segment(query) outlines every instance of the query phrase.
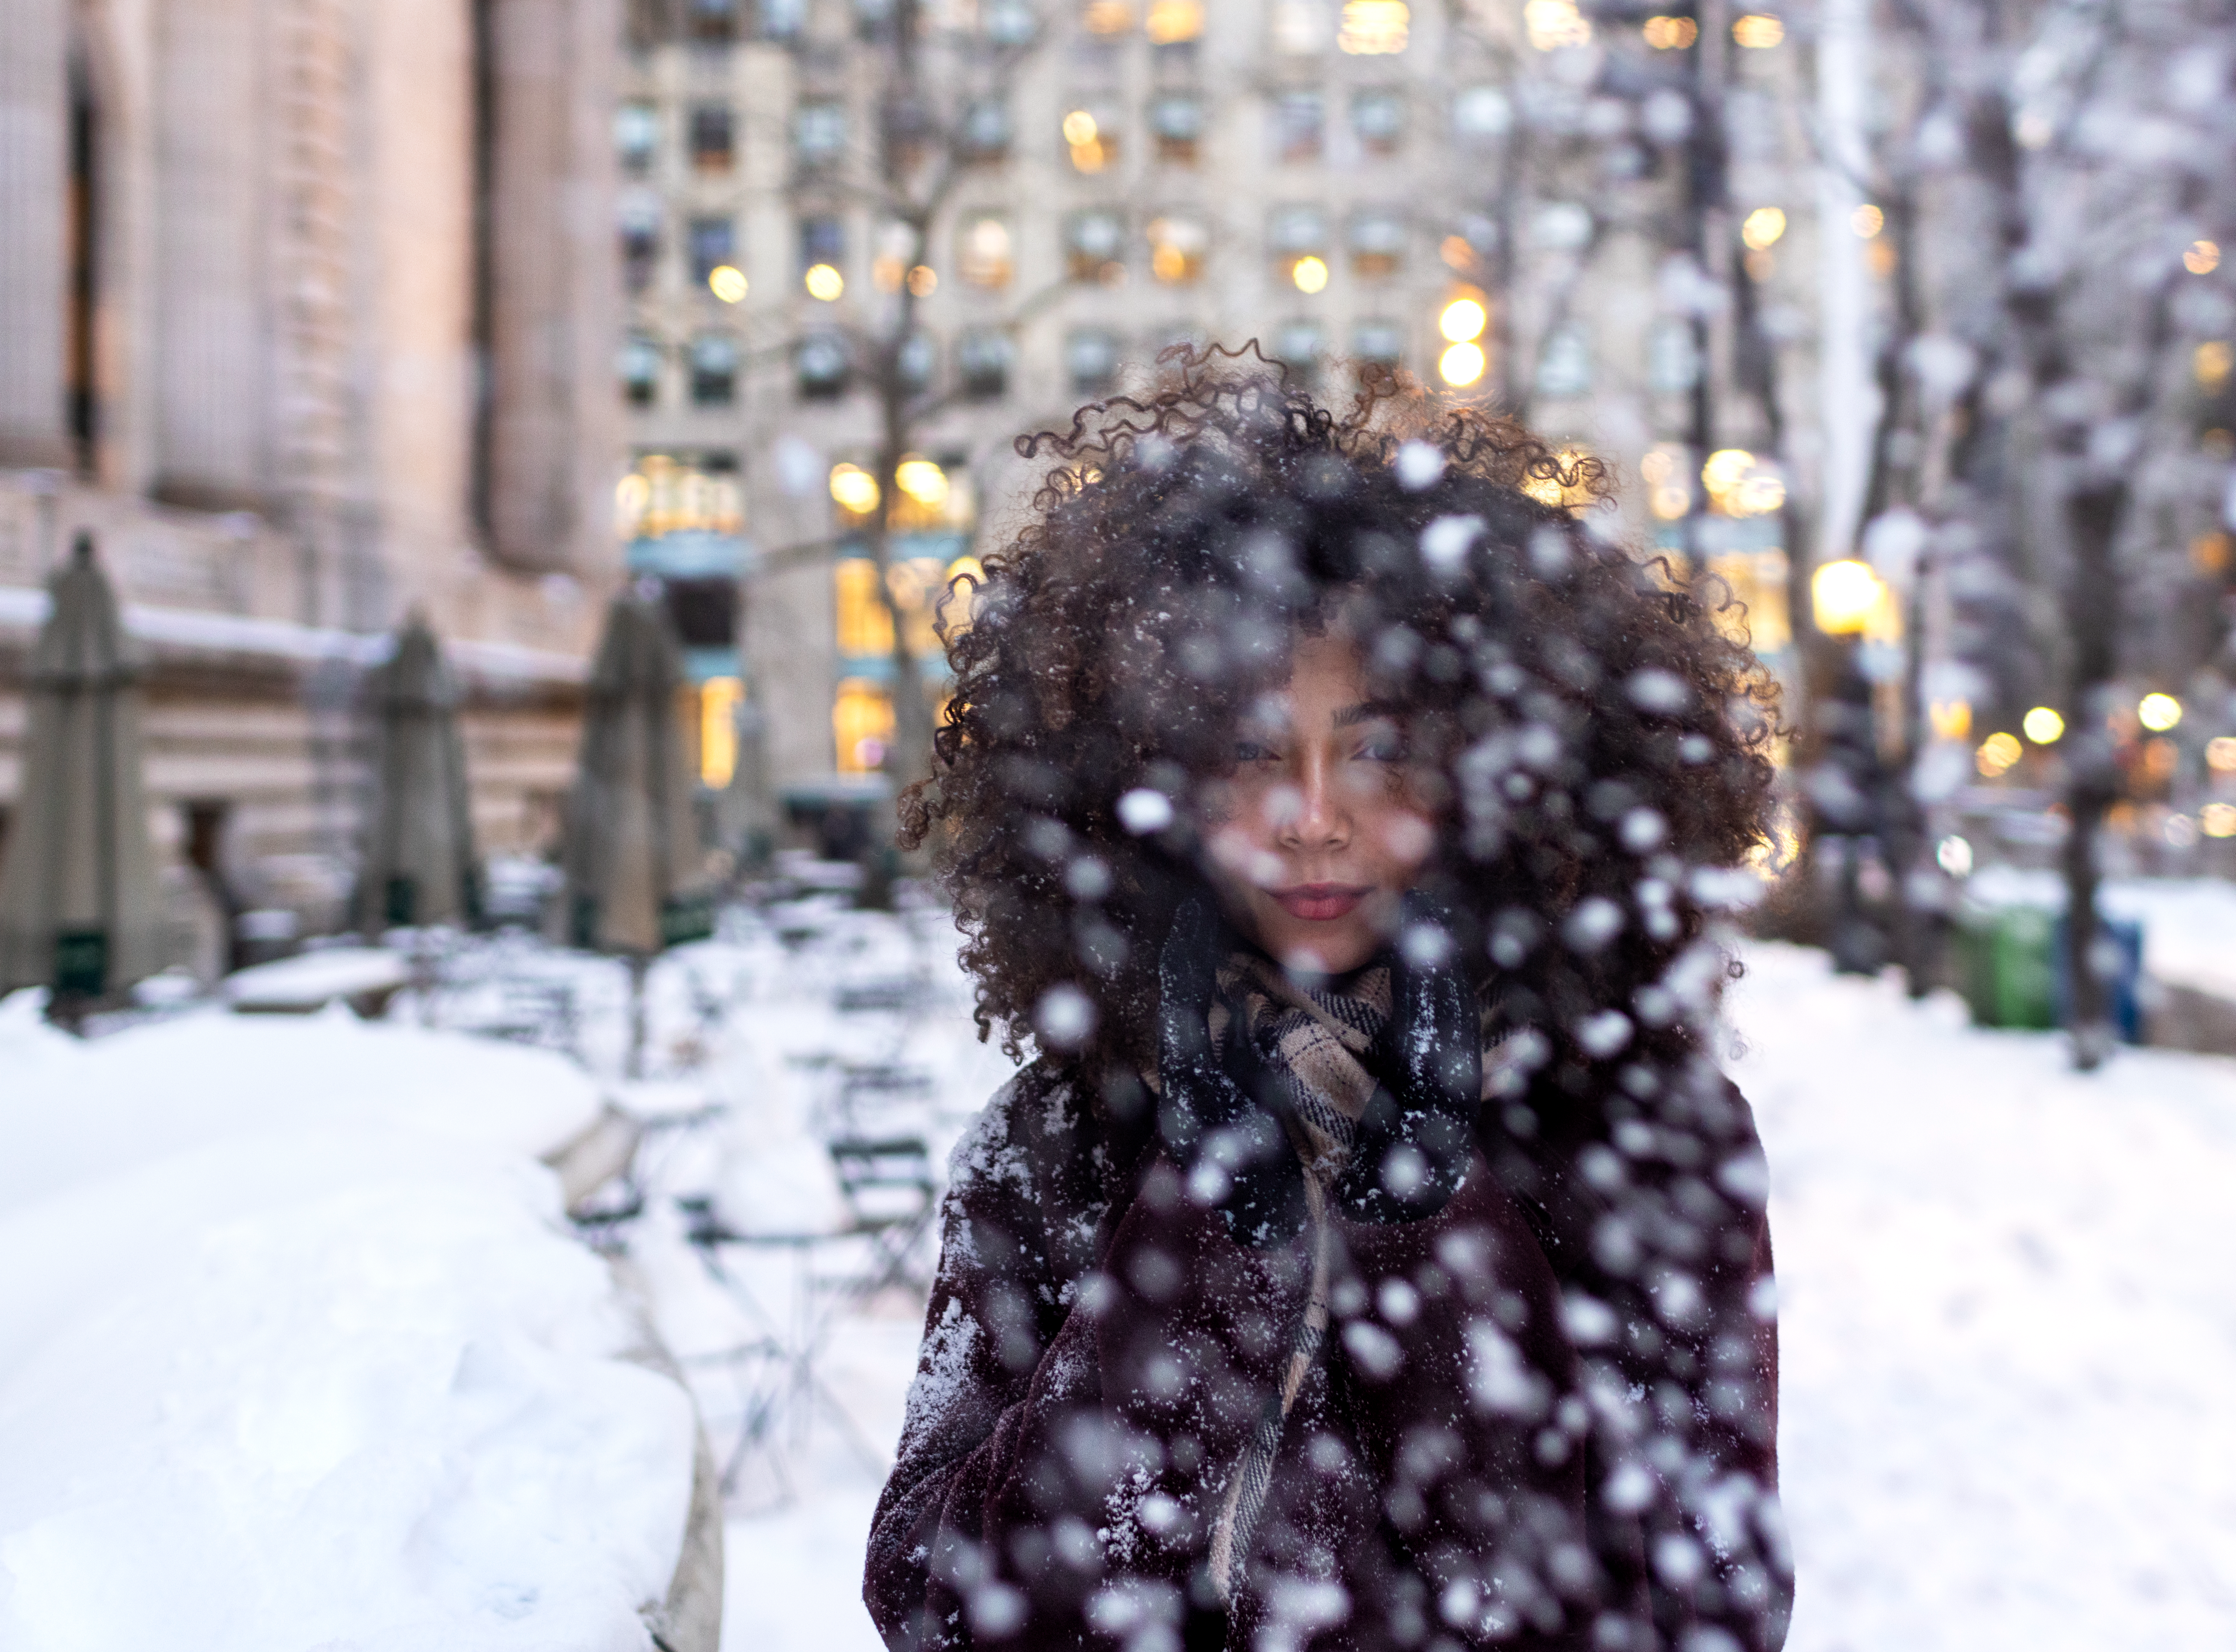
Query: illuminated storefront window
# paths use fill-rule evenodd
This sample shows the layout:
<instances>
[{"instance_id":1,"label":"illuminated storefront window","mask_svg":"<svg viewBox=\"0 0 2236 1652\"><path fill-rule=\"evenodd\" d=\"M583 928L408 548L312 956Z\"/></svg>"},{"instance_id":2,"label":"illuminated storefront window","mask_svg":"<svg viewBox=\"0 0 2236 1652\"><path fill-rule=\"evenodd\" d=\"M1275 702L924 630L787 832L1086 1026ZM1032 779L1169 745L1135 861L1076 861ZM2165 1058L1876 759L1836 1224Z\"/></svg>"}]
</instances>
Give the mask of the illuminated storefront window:
<instances>
[{"instance_id":1,"label":"illuminated storefront window","mask_svg":"<svg viewBox=\"0 0 2236 1652\"><path fill-rule=\"evenodd\" d=\"M863 774L878 770L893 736L895 720L890 695L883 687L861 678L842 680L833 702L832 719L837 770L843 774Z\"/></svg>"}]
</instances>

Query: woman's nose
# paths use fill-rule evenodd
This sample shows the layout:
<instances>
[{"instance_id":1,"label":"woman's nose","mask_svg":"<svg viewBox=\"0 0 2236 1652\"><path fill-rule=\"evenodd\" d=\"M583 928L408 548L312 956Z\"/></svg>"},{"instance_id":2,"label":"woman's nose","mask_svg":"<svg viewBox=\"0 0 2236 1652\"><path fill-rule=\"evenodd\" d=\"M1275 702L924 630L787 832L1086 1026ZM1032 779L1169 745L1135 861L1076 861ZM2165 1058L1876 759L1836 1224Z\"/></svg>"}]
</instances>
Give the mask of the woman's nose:
<instances>
[{"instance_id":1,"label":"woman's nose","mask_svg":"<svg viewBox=\"0 0 2236 1652\"><path fill-rule=\"evenodd\" d=\"M1280 820L1279 841L1286 846L1311 850L1338 846L1349 837L1349 817L1332 784L1332 766L1323 754L1307 753L1292 780Z\"/></svg>"}]
</instances>

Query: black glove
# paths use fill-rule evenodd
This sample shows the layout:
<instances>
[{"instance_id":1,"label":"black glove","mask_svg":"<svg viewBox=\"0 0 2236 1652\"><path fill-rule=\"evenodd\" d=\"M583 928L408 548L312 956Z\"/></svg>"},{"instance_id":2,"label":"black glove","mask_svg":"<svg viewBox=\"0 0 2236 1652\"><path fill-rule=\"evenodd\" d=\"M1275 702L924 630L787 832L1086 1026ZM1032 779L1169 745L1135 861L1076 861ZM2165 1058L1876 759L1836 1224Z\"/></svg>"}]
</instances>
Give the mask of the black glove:
<instances>
[{"instance_id":1,"label":"black glove","mask_svg":"<svg viewBox=\"0 0 2236 1652\"><path fill-rule=\"evenodd\" d=\"M1383 1223L1411 1221L1437 1214L1460 1188L1470 1159L1482 1089L1480 1018L1473 993L1457 967L1450 919L1424 897L1409 893L1403 905L1404 931L1424 925L1448 938L1442 958L1427 964L1410 962L1401 944L1393 963L1393 1011L1371 1058L1381 1081L1359 1122L1349 1168L1336 1189L1338 1204L1352 1219Z\"/></svg>"},{"instance_id":2,"label":"black glove","mask_svg":"<svg viewBox=\"0 0 2236 1652\"><path fill-rule=\"evenodd\" d=\"M1197 893L1185 901L1176 914L1160 959L1159 1132L1167 1153L1187 1178L1191 1195L1218 1208L1237 1241L1258 1247L1285 1243L1301 1231L1306 1217L1302 1166L1278 1116L1279 1091L1255 1056L1241 1010L1232 1007L1224 1058L1212 1045L1207 1018L1217 991L1216 970L1235 943L1210 896Z\"/></svg>"}]
</instances>

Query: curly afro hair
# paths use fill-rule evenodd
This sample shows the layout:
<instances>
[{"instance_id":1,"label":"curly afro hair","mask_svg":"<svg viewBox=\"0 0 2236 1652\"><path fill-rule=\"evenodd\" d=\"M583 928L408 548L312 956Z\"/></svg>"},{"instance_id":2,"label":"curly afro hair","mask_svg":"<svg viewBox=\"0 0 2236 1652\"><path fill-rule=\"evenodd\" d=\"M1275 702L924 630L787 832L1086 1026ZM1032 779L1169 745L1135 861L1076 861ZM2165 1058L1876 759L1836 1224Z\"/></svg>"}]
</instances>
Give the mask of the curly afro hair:
<instances>
[{"instance_id":1,"label":"curly afro hair","mask_svg":"<svg viewBox=\"0 0 2236 1652\"><path fill-rule=\"evenodd\" d=\"M963 932L981 1029L1017 1056L1035 1045L1095 1084L1145 1070L1154 1056L1158 955L1176 907L1198 882L1197 789L1233 767L1233 726L1255 697L1283 681L1294 637L1340 622L1359 642L1373 696L1398 708L1420 793L1441 826L1425 885L1452 913L1490 1020L1522 1033L1523 1066L1581 1095L1596 1076L1649 1084L1627 1064L1698 1050L1697 1024L1726 969L1720 953L1695 946L1729 868L1764 836L1775 711L1767 675L1669 569L1599 533L1608 477L1595 460L1568 463L1511 420L1432 401L1387 378L1369 385L1345 414L1325 408L1246 348L1167 352L1158 391L1082 409L1068 433L1020 438L1020 454L1052 459L1023 525L988 553L968 618L942 616L955 691L936 739L935 773L902 800L903 844L929 846Z\"/></svg>"}]
</instances>

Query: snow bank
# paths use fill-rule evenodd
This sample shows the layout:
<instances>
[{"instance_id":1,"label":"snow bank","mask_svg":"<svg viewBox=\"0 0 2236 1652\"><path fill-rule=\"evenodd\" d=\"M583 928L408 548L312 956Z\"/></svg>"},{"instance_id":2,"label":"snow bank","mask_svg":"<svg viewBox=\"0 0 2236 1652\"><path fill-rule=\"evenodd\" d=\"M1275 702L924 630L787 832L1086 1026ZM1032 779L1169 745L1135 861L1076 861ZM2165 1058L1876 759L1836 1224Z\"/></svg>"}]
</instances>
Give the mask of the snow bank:
<instances>
[{"instance_id":1,"label":"snow bank","mask_svg":"<svg viewBox=\"0 0 2236 1652\"><path fill-rule=\"evenodd\" d=\"M623 1359L644 1337L605 1265L565 1231L554 1176L533 1161L595 1114L595 1089L564 1062L543 1053L323 1016L299 1021L197 1015L85 1045L50 1033L13 1002L0 1013L0 1647L95 1652L529 1648L552 1652L650 1646L640 1609L662 1601L681 1551L691 1490L694 1414L680 1387Z\"/></svg>"}]
</instances>

